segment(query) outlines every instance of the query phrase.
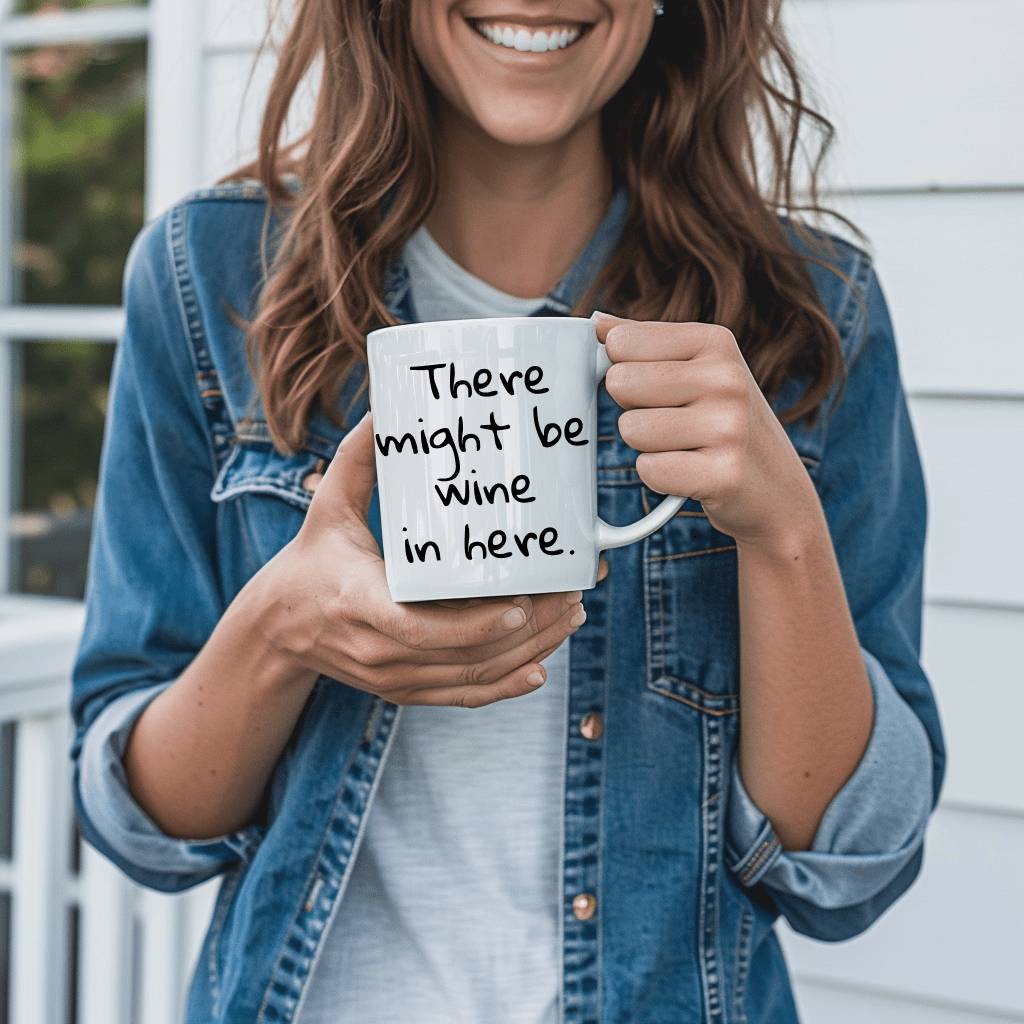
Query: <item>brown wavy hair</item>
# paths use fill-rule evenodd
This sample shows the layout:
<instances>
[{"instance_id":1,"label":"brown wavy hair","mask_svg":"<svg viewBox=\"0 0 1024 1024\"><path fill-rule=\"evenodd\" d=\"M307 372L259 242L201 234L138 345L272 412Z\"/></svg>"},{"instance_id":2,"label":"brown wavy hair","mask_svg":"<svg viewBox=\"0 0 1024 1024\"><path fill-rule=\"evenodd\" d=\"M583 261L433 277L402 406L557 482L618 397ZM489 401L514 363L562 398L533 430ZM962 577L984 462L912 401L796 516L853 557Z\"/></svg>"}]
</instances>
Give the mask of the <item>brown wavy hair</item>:
<instances>
[{"instance_id":1,"label":"brown wavy hair","mask_svg":"<svg viewBox=\"0 0 1024 1024\"><path fill-rule=\"evenodd\" d=\"M832 125L805 102L798 68L780 23L781 0L667 0L636 71L603 111L604 139L616 180L629 186L631 203L621 245L575 311L588 316L599 295L602 309L635 319L715 322L731 328L757 382L770 398L791 374L807 385L782 420L812 417L844 370L840 342L779 214L820 212L816 188L821 163L832 137ZM338 404L342 385L365 360L366 333L394 321L381 298L386 266L427 216L436 195L437 173L432 134L431 89L411 46L407 0L298 0L289 32L281 47L262 123L257 161L227 179L258 178L266 188L280 228L264 235L265 283L248 326L250 353L272 439L283 452L300 448L316 403L341 426ZM285 121L300 82L317 70L321 77L310 131L290 145L282 142ZM794 201L794 181L800 159L806 159L810 199L800 208ZM827 237L796 226L804 243L828 266ZM303 187L298 194L288 185L287 175L296 174ZM806 147L808 126L816 144Z\"/></svg>"}]
</instances>

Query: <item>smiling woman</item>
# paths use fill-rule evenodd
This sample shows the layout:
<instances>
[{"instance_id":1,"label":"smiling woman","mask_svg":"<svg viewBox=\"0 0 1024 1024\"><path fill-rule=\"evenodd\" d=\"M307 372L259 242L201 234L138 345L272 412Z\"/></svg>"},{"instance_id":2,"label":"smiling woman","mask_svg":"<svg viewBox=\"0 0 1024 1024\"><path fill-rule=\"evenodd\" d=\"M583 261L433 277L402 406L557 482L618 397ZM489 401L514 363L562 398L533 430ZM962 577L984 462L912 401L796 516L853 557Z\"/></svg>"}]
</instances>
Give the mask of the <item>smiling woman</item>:
<instances>
[{"instance_id":1,"label":"smiling woman","mask_svg":"<svg viewBox=\"0 0 1024 1024\"><path fill-rule=\"evenodd\" d=\"M174 207L137 242L111 398L87 627L75 674L76 787L84 830L96 846L142 883L171 890L225 874L188 1019L316 1024L541 1024L654 1020L794 1024L797 1015L772 922L781 914L804 933L834 940L862 931L910 885L920 865L923 830L942 775L942 747L935 707L918 659L925 496L884 301L865 253L796 222L790 196L803 125L828 126L805 107L775 0L671 0L661 18L648 0L299 0L268 100L257 163ZM598 514L611 525L638 521L663 492L691 499L641 546L611 550L593 591L394 604L386 586L365 382L366 332L384 325L437 319L591 314L611 364L597 402ZM440 447L469 469L475 450L435 423L377 440L383 455ZM426 364L432 390L514 391L515 378ZM321 69L316 115L302 140L280 142L297 86L315 65Z\"/></svg>"}]
</instances>

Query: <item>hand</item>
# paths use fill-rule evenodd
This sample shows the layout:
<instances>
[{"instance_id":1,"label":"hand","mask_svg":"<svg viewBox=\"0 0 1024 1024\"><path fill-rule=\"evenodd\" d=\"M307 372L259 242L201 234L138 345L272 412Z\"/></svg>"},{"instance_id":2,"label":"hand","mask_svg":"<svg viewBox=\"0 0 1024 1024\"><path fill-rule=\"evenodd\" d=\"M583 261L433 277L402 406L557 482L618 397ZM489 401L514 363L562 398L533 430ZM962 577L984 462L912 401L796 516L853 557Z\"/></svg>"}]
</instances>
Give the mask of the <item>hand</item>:
<instances>
[{"instance_id":1,"label":"hand","mask_svg":"<svg viewBox=\"0 0 1024 1024\"><path fill-rule=\"evenodd\" d=\"M646 485L661 493L684 495L700 501L714 527L745 545L769 546L800 528L808 512L821 516L817 494L792 444L749 371L732 333L724 327L695 323L636 322L597 313L595 319L597 334L613 363L605 378L609 395L626 410L618 419L622 440L641 452L636 469Z\"/></svg>"},{"instance_id":2,"label":"hand","mask_svg":"<svg viewBox=\"0 0 1024 1024\"><path fill-rule=\"evenodd\" d=\"M317 488L304 523L295 539L267 566L263 585L268 607L259 628L277 649L287 651L298 666L345 682L398 704L479 706L530 692L545 681L540 663L585 621L580 592L512 598L395 604L386 585L384 562L365 520L375 479L372 421L368 416L347 435Z\"/></svg>"}]
</instances>

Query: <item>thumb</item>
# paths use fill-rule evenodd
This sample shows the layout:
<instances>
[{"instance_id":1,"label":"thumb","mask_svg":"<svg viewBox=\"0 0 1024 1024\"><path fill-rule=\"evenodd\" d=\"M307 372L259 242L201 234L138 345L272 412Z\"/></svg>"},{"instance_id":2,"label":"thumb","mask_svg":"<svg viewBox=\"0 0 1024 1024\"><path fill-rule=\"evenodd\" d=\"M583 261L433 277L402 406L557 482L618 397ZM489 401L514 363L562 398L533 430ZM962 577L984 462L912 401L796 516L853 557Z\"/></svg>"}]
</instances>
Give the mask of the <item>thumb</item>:
<instances>
[{"instance_id":1,"label":"thumb","mask_svg":"<svg viewBox=\"0 0 1024 1024\"><path fill-rule=\"evenodd\" d=\"M335 517L349 510L365 523L376 479L376 472L373 436L373 422L372 415L368 412L343 438L314 495L314 501L331 508Z\"/></svg>"}]
</instances>

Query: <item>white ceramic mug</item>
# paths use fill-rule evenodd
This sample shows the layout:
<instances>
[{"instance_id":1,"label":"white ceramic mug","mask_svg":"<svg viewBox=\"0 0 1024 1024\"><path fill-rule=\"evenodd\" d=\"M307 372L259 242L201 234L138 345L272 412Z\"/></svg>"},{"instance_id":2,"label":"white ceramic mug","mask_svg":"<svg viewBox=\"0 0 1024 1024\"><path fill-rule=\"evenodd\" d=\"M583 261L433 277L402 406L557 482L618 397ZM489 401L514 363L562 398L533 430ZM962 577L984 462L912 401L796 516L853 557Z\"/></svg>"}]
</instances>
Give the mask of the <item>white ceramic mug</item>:
<instances>
[{"instance_id":1,"label":"white ceramic mug","mask_svg":"<svg viewBox=\"0 0 1024 1024\"><path fill-rule=\"evenodd\" d=\"M590 319L556 317L513 317L410 324L376 330L368 336L369 379L386 575L395 602L580 590L595 587L600 551L639 541L666 523L686 499L668 496L645 517L630 526L614 527L597 518L597 387L611 364Z\"/></svg>"}]
</instances>

